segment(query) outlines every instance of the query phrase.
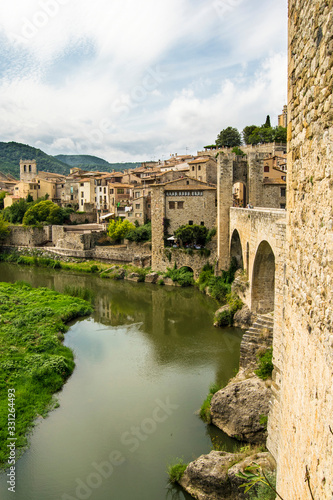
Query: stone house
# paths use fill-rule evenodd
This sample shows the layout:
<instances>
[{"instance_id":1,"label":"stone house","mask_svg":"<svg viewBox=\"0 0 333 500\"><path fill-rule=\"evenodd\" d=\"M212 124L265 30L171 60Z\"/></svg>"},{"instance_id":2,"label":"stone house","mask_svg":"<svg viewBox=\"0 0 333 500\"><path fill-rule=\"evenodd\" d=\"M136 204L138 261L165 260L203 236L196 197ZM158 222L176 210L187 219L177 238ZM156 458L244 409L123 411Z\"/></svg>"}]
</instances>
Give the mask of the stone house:
<instances>
[{"instance_id":1,"label":"stone house","mask_svg":"<svg viewBox=\"0 0 333 500\"><path fill-rule=\"evenodd\" d=\"M95 180L92 178L80 178L78 185L78 195L79 205L78 212L90 212L95 206Z\"/></svg>"},{"instance_id":2,"label":"stone house","mask_svg":"<svg viewBox=\"0 0 333 500\"><path fill-rule=\"evenodd\" d=\"M151 186L152 192L152 210L151 214L152 228L160 232L167 219L168 223L168 232L172 235L176 229L183 225L190 224L204 225L210 229L216 226L217 209L216 206L216 188L196 179L190 178L183 178L161 184L156 184Z\"/></svg>"},{"instance_id":3,"label":"stone house","mask_svg":"<svg viewBox=\"0 0 333 500\"><path fill-rule=\"evenodd\" d=\"M217 160L213 157L200 157L195 159L187 162L190 168L189 176L197 179L197 180L212 184L217 184Z\"/></svg>"},{"instance_id":4,"label":"stone house","mask_svg":"<svg viewBox=\"0 0 333 500\"><path fill-rule=\"evenodd\" d=\"M115 214L115 217L124 217L127 212L131 210L127 209L130 208L133 196L133 185L129 184L121 183L116 183L108 182L109 196L109 212Z\"/></svg>"}]
</instances>

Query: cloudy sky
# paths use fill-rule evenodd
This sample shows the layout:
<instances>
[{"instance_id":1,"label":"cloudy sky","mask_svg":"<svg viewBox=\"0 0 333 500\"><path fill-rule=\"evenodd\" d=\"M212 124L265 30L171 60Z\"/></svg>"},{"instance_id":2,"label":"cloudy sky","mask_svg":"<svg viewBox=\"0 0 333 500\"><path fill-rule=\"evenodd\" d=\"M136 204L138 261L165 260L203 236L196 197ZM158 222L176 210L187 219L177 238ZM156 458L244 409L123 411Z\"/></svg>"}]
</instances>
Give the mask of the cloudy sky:
<instances>
[{"instance_id":1,"label":"cloudy sky","mask_svg":"<svg viewBox=\"0 0 333 500\"><path fill-rule=\"evenodd\" d=\"M21 0L0 2L0 141L16 141L38 147L50 154L93 154L111 161L135 161L165 158L171 153L194 153L207 144L214 143L218 132L229 125L242 129L246 125L263 123L270 113L272 125L277 125L277 116L286 102L287 70L287 0Z\"/></svg>"}]
</instances>

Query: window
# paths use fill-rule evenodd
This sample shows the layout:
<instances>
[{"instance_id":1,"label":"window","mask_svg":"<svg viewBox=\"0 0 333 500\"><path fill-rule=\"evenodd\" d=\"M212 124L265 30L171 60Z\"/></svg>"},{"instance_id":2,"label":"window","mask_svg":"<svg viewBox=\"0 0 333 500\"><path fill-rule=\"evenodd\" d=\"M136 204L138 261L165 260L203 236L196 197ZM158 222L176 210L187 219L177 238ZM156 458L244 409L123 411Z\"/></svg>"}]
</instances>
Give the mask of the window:
<instances>
[{"instance_id":1,"label":"window","mask_svg":"<svg viewBox=\"0 0 333 500\"><path fill-rule=\"evenodd\" d=\"M198 168L198 170L201 170L201 165L199 165Z\"/></svg>"},{"instance_id":2,"label":"window","mask_svg":"<svg viewBox=\"0 0 333 500\"><path fill-rule=\"evenodd\" d=\"M28 171L26 169L26 165L24 165L24 172Z\"/></svg>"},{"instance_id":3,"label":"window","mask_svg":"<svg viewBox=\"0 0 333 500\"><path fill-rule=\"evenodd\" d=\"M85 200L81 199L81 206L83 206L84 201Z\"/></svg>"},{"instance_id":4,"label":"window","mask_svg":"<svg viewBox=\"0 0 333 500\"><path fill-rule=\"evenodd\" d=\"M73 200L73 195L72 196L71 194L70 199Z\"/></svg>"},{"instance_id":5,"label":"window","mask_svg":"<svg viewBox=\"0 0 333 500\"><path fill-rule=\"evenodd\" d=\"M104 187L104 191L103 189L104 194L106 194L106 187Z\"/></svg>"},{"instance_id":6,"label":"window","mask_svg":"<svg viewBox=\"0 0 333 500\"><path fill-rule=\"evenodd\" d=\"M135 207L136 209L140 209L140 204L136 204Z\"/></svg>"},{"instance_id":7,"label":"window","mask_svg":"<svg viewBox=\"0 0 333 500\"><path fill-rule=\"evenodd\" d=\"M195 169L194 165L193 167L192 165L192 171L196 170Z\"/></svg>"},{"instance_id":8,"label":"window","mask_svg":"<svg viewBox=\"0 0 333 500\"><path fill-rule=\"evenodd\" d=\"M175 202L173 201L169 201L169 209L175 209Z\"/></svg>"},{"instance_id":9,"label":"window","mask_svg":"<svg viewBox=\"0 0 333 500\"><path fill-rule=\"evenodd\" d=\"M84 192L81 192L81 198L85 197L84 196Z\"/></svg>"},{"instance_id":10,"label":"window","mask_svg":"<svg viewBox=\"0 0 333 500\"><path fill-rule=\"evenodd\" d=\"M281 188L280 189L281 197L285 197L286 195L286 189L287 188L283 187Z\"/></svg>"},{"instance_id":11,"label":"window","mask_svg":"<svg viewBox=\"0 0 333 500\"><path fill-rule=\"evenodd\" d=\"M114 189L110 189L110 194L114 194Z\"/></svg>"},{"instance_id":12,"label":"window","mask_svg":"<svg viewBox=\"0 0 333 500\"><path fill-rule=\"evenodd\" d=\"M29 165L29 172L31 172L31 165Z\"/></svg>"},{"instance_id":13,"label":"window","mask_svg":"<svg viewBox=\"0 0 333 500\"><path fill-rule=\"evenodd\" d=\"M201 220L200 225L203 226L205 225L203 220L202 222Z\"/></svg>"},{"instance_id":14,"label":"window","mask_svg":"<svg viewBox=\"0 0 333 500\"><path fill-rule=\"evenodd\" d=\"M146 207L151 208L151 205L149 204L146 205L148 206Z\"/></svg>"},{"instance_id":15,"label":"window","mask_svg":"<svg viewBox=\"0 0 333 500\"><path fill-rule=\"evenodd\" d=\"M117 190L117 194L124 194L124 189L122 188L118 188Z\"/></svg>"},{"instance_id":16,"label":"window","mask_svg":"<svg viewBox=\"0 0 333 500\"><path fill-rule=\"evenodd\" d=\"M268 165L265 165L264 168L264 172L269 172L270 170Z\"/></svg>"},{"instance_id":17,"label":"window","mask_svg":"<svg viewBox=\"0 0 333 500\"><path fill-rule=\"evenodd\" d=\"M187 179L186 184L189 185L189 181Z\"/></svg>"},{"instance_id":18,"label":"window","mask_svg":"<svg viewBox=\"0 0 333 500\"><path fill-rule=\"evenodd\" d=\"M135 198L139 198L140 196L140 192L135 192Z\"/></svg>"},{"instance_id":19,"label":"window","mask_svg":"<svg viewBox=\"0 0 333 500\"><path fill-rule=\"evenodd\" d=\"M179 201L177 204L177 208L179 209L183 209L184 207L184 202L183 201Z\"/></svg>"},{"instance_id":20,"label":"window","mask_svg":"<svg viewBox=\"0 0 333 500\"><path fill-rule=\"evenodd\" d=\"M286 205L284 204L280 204L280 209L285 209L286 207Z\"/></svg>"},{"instance_id":21,"label":"window","mask_svg":"<svg viewBox=\"0 0 333 500\"><path fill-rule=\"evenodd\" d=\"M73 194L73 186L70 186L70 193Z\"/></svg>"},{"instance_id":22,"label":"window","mask_svg":"<svg viewBox=\"0 0 333 500\"><path fill-rule=\"evenodd\" d=\"M190 220L189 223L189 225L193 225L193 220Z\"/></svg>"},{"instance_id":23,"label":"window","mask_svg":"<svg viewBox=\"0 0 333 500\"><path fill-rule=\"evenodd\" d=\"M80 183L80 186L83 187L84 185L84 183Z\"/></svg>"},{"instance_id":24,"label":"window","mask_svg":"<svg viewBox=\"0 0 333 500\"><path fill-rule=\"evenodd\" d=\"M284 175L285 176L281 176L282 180L286 181L286 176Z\"/></svg>"}]
</instances>

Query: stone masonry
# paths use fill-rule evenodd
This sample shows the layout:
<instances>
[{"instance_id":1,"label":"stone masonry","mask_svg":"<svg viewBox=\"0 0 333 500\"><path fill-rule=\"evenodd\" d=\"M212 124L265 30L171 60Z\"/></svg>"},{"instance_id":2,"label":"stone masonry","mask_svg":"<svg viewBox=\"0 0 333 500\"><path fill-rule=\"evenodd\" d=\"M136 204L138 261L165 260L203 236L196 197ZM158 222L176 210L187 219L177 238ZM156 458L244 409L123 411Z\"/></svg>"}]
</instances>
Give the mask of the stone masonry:
<instances>
[{"instance_id":1,"label":"stone masonry","mask_svg":"<svg viewBox=\"0 0 333 500\"><path fill-rule=\"evenodd\" d=\"M333 0L289 0L289 11L288 165L288 197L287 254L284 271L283 294L283 304L274 327L274 362L275 394L268 424L268 447L277 461L277 489L284 499L305 500L311 497L305 476L308 471L314 499L329 500L333 499L333 334L332 330L333 314L332 308L333 256L333 109L332 97L333 77Z\"/></svg>"}]
</instances>

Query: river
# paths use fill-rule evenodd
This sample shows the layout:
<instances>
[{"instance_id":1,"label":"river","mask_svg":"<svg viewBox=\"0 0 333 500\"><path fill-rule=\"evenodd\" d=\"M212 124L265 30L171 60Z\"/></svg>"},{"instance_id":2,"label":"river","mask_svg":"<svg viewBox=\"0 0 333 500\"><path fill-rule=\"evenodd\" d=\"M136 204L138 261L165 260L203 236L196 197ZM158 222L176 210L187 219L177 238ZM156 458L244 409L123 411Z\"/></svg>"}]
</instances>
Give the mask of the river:
<instances>
[{"instance_id":1,"label":"river","mask_svg":"<svg viewBox=\"0 0 333 500\"><path fill-rule=\"evenodd\" d=\"M73 284L93 290L95 311L92 316L74 322L65 336L65 342L75 353L76 368L58 396L60 406L45 419L39 418L31 436L29 448L16 463L16 495L7 490L6 475L0 474L0 498L22 500L148 500L191 499L189 495L168 484L167 465L181 458L186 462L212 450L212 441L224 444L231 451L235 442L213 426L205 425L195 413L205 399L211 382L226 383L238 367L242 330L233 328L215 329L212 324L216 303L193 288L179 288L101 279L94 275L79 275L74 273L0 263L0 281L24 280L35 286L45 286L63 292L66 286Z\"/></svg>"}]
</instances>

